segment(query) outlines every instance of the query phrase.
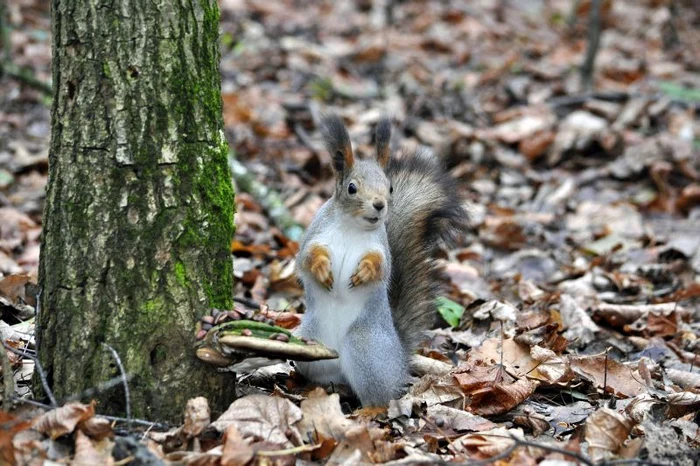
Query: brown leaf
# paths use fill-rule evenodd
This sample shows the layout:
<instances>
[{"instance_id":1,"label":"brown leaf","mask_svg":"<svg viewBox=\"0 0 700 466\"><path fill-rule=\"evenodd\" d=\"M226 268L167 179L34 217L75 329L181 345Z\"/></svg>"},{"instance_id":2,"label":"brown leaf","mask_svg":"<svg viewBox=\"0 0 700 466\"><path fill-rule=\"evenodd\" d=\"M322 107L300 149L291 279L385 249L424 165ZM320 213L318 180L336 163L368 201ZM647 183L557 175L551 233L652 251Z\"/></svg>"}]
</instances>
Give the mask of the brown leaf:
<instances>
[{"instance_id":1,"label":"brown leaf","mask_svg":"<svg viewBox=\"0 0 700 466\"><path fill-rule=\"evenodd\" d=\"M518 149L529 161L533 162L540 158L546 151L554 140L555 134L552 130L546 130L529 136L523 139L519 143Z\"/></svg>"},{"instance_id":2,"label":"brown leaf","mask_svg":"<svg viewBox=\"0 0 700 466\"><path fill-rule=\"evenodd\" d=\"M568 358L556 355L552 350L538 346L533 346L530 351L533 359L539 363L529 376L548 383L549 384L560 383L573 379L573 374L569 366Z\"/></svg>"},{"instance_id":3,"label":"brown leaf","mask_svg":"<svg viewBox=\"0 0 700 466\"><path fill-rule=\"evenodd\" d=\"M210 410L207 399L203 397L197 397L192 399L188 400L185 411L184 425L182 427L182 432L188 437L194 437L199 435L210 423Z\"/></svg>"},{"instance_id":4,"label":"brown leaf","mask_svg":"<svg viewBox=\"0 0 700 466\"><path fill-rule=\"evenodd\" d=\"M484 416L501 414L506 413L532 395L537 387L537 383L527 380L518 380L513 383L498 383L491 385L470 393L472 401L468 408L470 412Z\"/></svg>"},{"instance_id":5,"label":"brown leaf","mask_svg":"<svg viewBox=\"0 0 700 466\"><path fill-rule=\"evenodd\" d=\"M471 459L487 459L493 456L504 452L513 445L514 441L512 437L524 439L524 434L520 428L512 429L508 429L504 427L499 427L488 431L470 434L460 437L450 444L448 448L455 453L465 453L469 454Z\"/></svg>"},{"instance_id":6,"label":"brown leaf","mask_svg":"<svg viewBox=\"0 0 700 466\"><path fill-rule=\"evenodd\" d=\"M588 452L590 457L593 461L600 461L611 457L620 450L628 436L633 426L633 422L625 416L617 412L607 408L601 408L592 414L587 420L585 425L586 427L585 438L589 446Z\"/></svg>"},{"instance_id":7,"label":"brown leaf","mask_svg":"<svg viewBox=\"0 0 700 466\"><path fill-rule=\"evenodd\" d=\"M261 395L249 395L237 400L215 421L210 425L220 432L225 432L230 425L235 425L244 437L254 437L260 439L264 439L273 443L282 444L291 446L286 434L288 431L292 431L292 425L298 422L302 417L302 411L288 400L277 397Z\"/></svg>"},{"instance_id":8,"label":"brown leaf","mask_svg":"<svg viewBox=\"0 0 700 466\"><path fill-rule=\"evenodd\" d=\"M31 279L30 274L16 274L3 277L0 281L0 296L4 297L14 304L18 302L18 298L24 298L25 294L25 286Z\"/></svg>"},{"instance_id":9,"label":"brown leaf","mask_svg":"<svg viewBox=\"0 0 700 466\"><path fill-rule=\"evenodd\" d=\"M495 428L496 424L482 417L463 410L457 409L442 405L438 405L427 408L427 416L437 425L442 429L452 429L456 431L468 431L472 432L488 430Z\"/></svg>"},{"instance_id":10,"label":"brown leaf","mask_svg":"<svg viewBox=\"0 0 700 466\"><path fill-rule=\"evenodd\" d=\"M77 402L68 403L61 407L52 410L36 418L32 422L32 427L40 432L47 434L53 439L69 433L73 432L78 424L94 416L94 401L87 405Z\"/></svg>"},{"instance_id":11,"label":"brown leaf","mask_svg":"<svg viewBox=\"0 0 700 466\"><path fill-rule=\"evenodd\" d=\"M645 386L641 382L641 377L635 371L619 362L607 357L607 362L604 354L590 356L570 356L570 362L572 370L578 375L592 383L598 388L604 388L606 392L611 392L619 396L633 397L645 390ZM607 386L603 387L604 381L607 381Z\"/></svg>"},{"instance_id":12,"label":"brown leaf","mask_svg":"<svg viewBox=\"0 0 700 466\"><path fill-rule=\"evenodd\" d=\"M91 465L102 465L109 466L115 463L111 455L111 451L105 449L104 444L100 450L86 434L79 430L76 432L75 443L75 455L71 464L76 466Z\"/></svg>"},{"instance_id":13,"label":"brown leaf","mask_svg":"<svg viewBox=\"0 0 700 466\"><path fill-rule=\"evenodd\" d=\"M254 451L249 442L243 439L242 435L238 430L235 425L230 425L226 430L223 442L223 449L221 459L221 466L243 466L249 463L254 458Z\"/></svg>"},{"instance_id":14,"label":"brown leaf","mask_svg":"<svg viewBox=\"0 0 700 466\"><path fill-rule=\"evenodd\" d=\"M113 436L112 424L109 420L101 417L92 417L79 423L78 428L80 430L90 437L99 440Z\"/></svg>"},{"instance_id":15,"label":"brown leaf","mask_svg":"<svg viewBox=\"0 0 700 466\"><path fill-rule=\"evenodd\" d=\"M340 399L338 394L334 394L328 395L322 388L317 388L308 394L308 399L302 401L300 406L303 417L299 424L299 430L304 438L313 438L316 433L320 434L325 437L339 439L343 438L347 431L358 425L356 422L346 418L342 411L340 404Z\"/></svg>"},{"instance_id":16,"label":"brown leaf","mask_svg":"<svg viewBox=\"0 0 700 466\"><path fill-rule=\"evenodd\" d=\"M15 464L15 453L12 441L16 433L28 428L31 424L31 422L21 420L4 411L0 411L0 464Z\"/></svg>"}]
</instances>

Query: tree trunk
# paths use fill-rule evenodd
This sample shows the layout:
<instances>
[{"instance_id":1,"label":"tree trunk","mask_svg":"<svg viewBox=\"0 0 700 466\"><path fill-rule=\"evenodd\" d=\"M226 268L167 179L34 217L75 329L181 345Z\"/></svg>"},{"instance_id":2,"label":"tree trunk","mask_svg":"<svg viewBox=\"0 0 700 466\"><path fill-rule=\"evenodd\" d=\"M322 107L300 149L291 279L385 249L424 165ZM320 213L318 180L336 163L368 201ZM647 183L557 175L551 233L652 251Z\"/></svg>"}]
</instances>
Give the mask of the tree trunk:
<instances>
[{"instance_id":1,"label":"tree trunk","mask_svg":"<svg viewBox=\"0 0 700 466\"><path fill-rule=\"evenodd\" d=\"M43 288L39 355L58 400L78 394L119 375L118 367L103 342L115 348L129 376L132 415L157 420L179 420L187 399L199 395L207 396L214 411L223 409L234 397L231 376L216 373L196 360L193 350L195 323L209 307L232 308L233 277L230 244L233 234L233 193L227 163L227 145L223 133L218 44L219 13L216 0L153 1L131 0L52 0L52 16L54 89L48 190L45 208L39 282ZM99 412L125 413L125 395L120 386L99 395Z\"/></svg>"}]
</instances>

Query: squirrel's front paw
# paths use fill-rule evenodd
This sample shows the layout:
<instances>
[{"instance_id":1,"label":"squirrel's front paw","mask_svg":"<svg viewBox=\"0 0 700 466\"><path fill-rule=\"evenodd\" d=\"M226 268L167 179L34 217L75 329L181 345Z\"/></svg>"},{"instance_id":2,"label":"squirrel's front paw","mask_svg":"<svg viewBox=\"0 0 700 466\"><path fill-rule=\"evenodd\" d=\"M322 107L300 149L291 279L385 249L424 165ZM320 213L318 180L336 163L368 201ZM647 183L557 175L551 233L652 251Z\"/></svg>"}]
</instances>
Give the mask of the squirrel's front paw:
<instances>
[{"instance_id":1,"label":"squirrel's front paw","mask_svg":"<svg viewBox=\"0 0 700 466\"><path fill-rule=\"evenodd\" d=\"M314 245L309 252L307 260L307 267L316 280L329 291L333 288L333 275L331 269L331 263L329 251L326 247L319 245Z\"/></svg>"},{"instance_id":2,"label":"squirrel's front paw","mask_svg":"<svg viewBox=\"0 0 700 466\"><path fill-rule=\"evenodd\" d=\"M382 267L383 256L377 252L369 252L360 261L356 270L350 279L350 288L352 288L364 284L379 280L382 278Z\"/></svg>"}]
</instances>

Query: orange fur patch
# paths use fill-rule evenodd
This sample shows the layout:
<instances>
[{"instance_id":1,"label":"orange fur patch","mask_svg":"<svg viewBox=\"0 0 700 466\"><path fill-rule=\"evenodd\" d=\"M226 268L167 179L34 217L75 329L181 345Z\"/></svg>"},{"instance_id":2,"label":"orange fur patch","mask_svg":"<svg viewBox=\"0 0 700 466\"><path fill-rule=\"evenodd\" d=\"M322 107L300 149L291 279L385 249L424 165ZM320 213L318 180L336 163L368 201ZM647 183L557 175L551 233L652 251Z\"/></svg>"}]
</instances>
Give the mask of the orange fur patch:
<instances>
[{"instance_id":1,"label":"orange fur patch","mask_svg":"<svg viewBox=\"0 0 700 466\"><path fill-rule=\"evenodd\" d=\"M352 286L358 286L367 283L379 280L382 278L382 270L383 256L377 252L374 251L366 253L360 261L356 270L351 279Z\"/></svg>"},{"instance_id":2,"label":"orange fur patch","mask_svg":"<svg viewBox=\"0 0 700 466\"><path fill-rule=\"evenodd\" d=\"M305 261L305 265L318 282L324 285L328 289L332 288L333 282L333 278L331 270L331 266L330 253L326 247L318 244L312 246Z\"/></svg>"}]
</instances>

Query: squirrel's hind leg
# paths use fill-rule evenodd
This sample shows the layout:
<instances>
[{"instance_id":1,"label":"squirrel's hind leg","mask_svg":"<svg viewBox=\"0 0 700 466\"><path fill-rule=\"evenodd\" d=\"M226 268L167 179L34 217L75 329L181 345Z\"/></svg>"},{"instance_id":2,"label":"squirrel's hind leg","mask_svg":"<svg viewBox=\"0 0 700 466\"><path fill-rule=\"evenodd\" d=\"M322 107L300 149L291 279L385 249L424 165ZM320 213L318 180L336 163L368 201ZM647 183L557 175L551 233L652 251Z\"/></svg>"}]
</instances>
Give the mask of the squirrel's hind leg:
<instances>
[{"instance_id":1,"label":"squirrel's hind leg","mask_svg":"<svg viewBox=\"0 0 700 466\"><path fill-rule=\"evenodd\" d=\"M408 380L408 365L406 356L397 335L392 326L389 332L386 327L369 325L365 323L358 325L353 325L347 335L342 349L341 368L353 391L357 396L364 407L375 406L387 406L390 400L400 397L404 391L404 386Z\"/></svg>"}]
</instances>

